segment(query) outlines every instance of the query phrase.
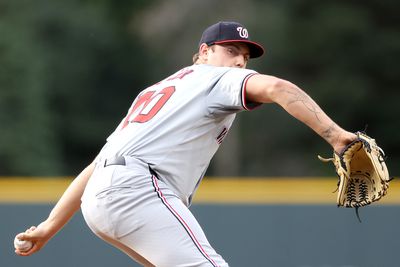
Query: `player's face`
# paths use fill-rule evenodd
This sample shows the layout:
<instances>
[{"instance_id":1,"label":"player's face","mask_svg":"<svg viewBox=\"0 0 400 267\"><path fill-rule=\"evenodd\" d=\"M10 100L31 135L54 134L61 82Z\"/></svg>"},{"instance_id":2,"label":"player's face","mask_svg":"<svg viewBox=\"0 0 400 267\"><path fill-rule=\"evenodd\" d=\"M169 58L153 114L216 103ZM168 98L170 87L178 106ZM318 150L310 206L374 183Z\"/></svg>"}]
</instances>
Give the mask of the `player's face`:
<instances>
[{"instance_id":1,"label":"player's face","mask_svg":"<svg viewBox=\"0 0 400 267\"><path fill-rule=\"evenodd\" d=\"M242 43L228 43L224 44L214 45L208 48L207 63L214 66L225 67L229 67L246 68L250 55L248 46Z\"/></svg>"}]
</instances>

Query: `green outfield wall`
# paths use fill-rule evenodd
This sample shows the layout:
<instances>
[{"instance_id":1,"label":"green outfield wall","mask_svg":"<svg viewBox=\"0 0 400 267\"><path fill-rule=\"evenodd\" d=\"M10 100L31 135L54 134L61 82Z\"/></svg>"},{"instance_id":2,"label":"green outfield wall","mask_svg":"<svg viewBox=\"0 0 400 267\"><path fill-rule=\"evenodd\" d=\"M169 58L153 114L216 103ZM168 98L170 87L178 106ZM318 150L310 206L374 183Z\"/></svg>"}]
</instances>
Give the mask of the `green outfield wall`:
<instances>
[{"instance_id":1,"label":"green outfield wall","mask_svg":"<svg viewBox=\"0 0 400 267\"><path fill-rule=\"evenodd\" d=\"M400 267L400 257L397 251L400 246L400 230L398 226L400 219L400 207L396 199L398 195L398 184L393 182L386 201L359 210L363 223L359 223L352 209L336 208L333 191L336 184L335 179L285 179L207 179L200 189L191 208L207 235L210 242L232 266L255 267ZM7 267L75 267L86 266L101 267L138 266L122 253L100 240L90 232L84 221L80 212L52 239L42 251L30 257L20 257L15 255L12 243L15 234L28 227L39 223L46 217L52 208L55 200L71 180L38 179L30 184L23 186L25 179L0 179L0 210L1 218L0 237L0 267ZM11 192L15 194L26 192L19 200L16 196L4 197ZM280 199L271 199L264 194L285 195ZM317 195L320 190L327 195L327 200ZM27 197L30 193L37 196L36 200ZM313 185L313 189L304 189L304 185ZM55 192L53 200L50 191ZM284 187L292 184L290 188Z\"/></svg>"}]
</instances>

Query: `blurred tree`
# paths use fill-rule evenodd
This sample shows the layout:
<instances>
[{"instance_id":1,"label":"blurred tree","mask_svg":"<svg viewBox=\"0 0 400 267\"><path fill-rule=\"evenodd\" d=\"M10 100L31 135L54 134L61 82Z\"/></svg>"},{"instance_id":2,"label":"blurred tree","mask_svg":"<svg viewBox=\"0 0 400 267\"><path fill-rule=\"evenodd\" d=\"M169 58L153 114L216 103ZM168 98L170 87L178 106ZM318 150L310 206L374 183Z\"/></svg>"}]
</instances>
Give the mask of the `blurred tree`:
<instances>
[{"instance_id":1,"label":"blurred tree","mask_svg":"<svg viewBox=\"0 0 400 267\"><path fill-rule=\"evenodd\" d=\"M376 137L389 156L388 163L393 174L398 174L400 170L396 163L400 159L399 150L400 146L394 128L398 125L400 113L393 108L400 95L396 87L399 81L399 72L396 66L400 51L399 20L397 14L399 4L395 1L325 1L297 0L284 2L270 1L264 4L266 23L263 19L259 27L264 27L271 35L266 34L266 45L268 53L264 61L257 63L258 70L291 80L309 93L335 121L350 131L362 130L368 125L367 133ZM329 150L325 143L285 114L277 107L264 107L259 114L245 114L241 120L247 147L258 149L243 149L244 165L241 173L261 175L267 171L269 175L322 175L329 172L315 157L316 153L326 154ZM257 121L265 121L257 132L246 130Z\"/></svg>"},{"instance_id":2,"label":"blurred tree","mask_svg":"<svg viewBox=\"0 0 400 267\"><path fill-rule=\"evenodd\" d=\"M376 137L389 156L388 164L394 176L400 172L400 167L395 164L400 158L397 130L399 113L395 108L400 95L396 87L400 78L397 62L400 52L399 19L397 15L399 3L393 0L338 1L294 0L253 0L244 2L239 0L203 0L135 1L89 0L53 1L47 0L21 1L2 0L0 7L0 175L73 175L93 158L107 137L122 118L139 90L155 82L179 68L191 64L191 56L196 51L201 32L207 26L219 20L238 20L251 29L251 36L266 45L266 57L250 62L249 68L290 80L308 92L332 118L348 130L361 130L368 124L368 134ZM321 164L316 158L316 153L329 154L331 149L306 127L289 116L280 108L274 105L266 105L254 112L245 112L239 115L236 126L222 146L208 174L265 176L274 175L323 175L332 171L331 166Z\"/></svg>"},{"instance_id":3,"label":"blurred tree","mask_svg":"<svg viewBox=\"0 0 400 267\"><path fill-rule=\"evenodd\" d=\"M42 0L33 2L29 1L10 1L1 3L1 12L0 61L2 68L0 84L2 88L0 93L2 136L0 140L0 174L29 175L67 175L78 172L97 152L112 128L125 113L130 103L143 84L147 82L146 75L141 70L136 54L142 54L140 42L133 40L134 36L120 25L124 25L118 15L111 16L113 10L107 8L115 6L115 11L120 11L120 7L110 1L95 2L85 1L67 1L57 2Z\"/></svg>"}]
</instances>

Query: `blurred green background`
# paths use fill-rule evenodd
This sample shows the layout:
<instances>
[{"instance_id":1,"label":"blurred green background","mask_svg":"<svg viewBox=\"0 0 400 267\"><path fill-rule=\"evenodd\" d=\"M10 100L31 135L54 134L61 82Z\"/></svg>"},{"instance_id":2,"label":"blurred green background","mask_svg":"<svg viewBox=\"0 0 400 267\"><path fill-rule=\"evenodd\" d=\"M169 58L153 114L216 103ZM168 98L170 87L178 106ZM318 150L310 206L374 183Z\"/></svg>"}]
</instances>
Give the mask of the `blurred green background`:
<instances>
[{"instance_id":1,"label":"blurred green background","mask_svg":"<svg viewBox=\"0 0 400 267\"><path fill-rule=\"evenodd\" d=\"M202 31L209 25L221 20L234 20L243 23L249 30L251 38L264 44L267 55L250 63L249 68L292 81L309 93L338 124L350 131L362 130L368 125L367 133L376 138L388 156L387 164L392 175L399 175L400 145L398 132L400 113L398 109L400 94L397 87L400 80L398 61L400 57L399 10L400 2L393 0L336 1L290 0L222 0L218 1L172 0L168 1L154 0L117 1L107 0L35 0L0 0L0 176L51 176L74 175L93 159L109 135L125 114L138 92L184 66L190 65ZM217 154L208 172L207 176L330 176L334 175L332 167L318 162L316 155L330 156L331 148L310 130L275 105L265 105L256 111L239 114L235 126Z\"/></svg>"}]
</instances>

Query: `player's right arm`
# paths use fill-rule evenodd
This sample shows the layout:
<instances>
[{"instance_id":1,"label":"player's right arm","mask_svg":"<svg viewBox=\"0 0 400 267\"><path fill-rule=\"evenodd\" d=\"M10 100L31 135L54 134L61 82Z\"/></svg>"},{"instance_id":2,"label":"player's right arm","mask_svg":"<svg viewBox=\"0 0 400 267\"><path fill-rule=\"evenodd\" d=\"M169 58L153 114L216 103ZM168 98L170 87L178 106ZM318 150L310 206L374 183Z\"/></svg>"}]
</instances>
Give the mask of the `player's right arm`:
<instances>
[{"instance_id":1,"label":"player's right arm","mask_svg":"<svg viewBox=\"0 0 400 267\"><path fill-rule=\"evenodd\" d=\"M18 235L19 239L33 241L33 248L26 252L14 251L21 256L28 256L40 250L73 216L80 207L81 203L81 198L87 183L94 170L95 164L91 163L75 178L66 190L53 209L46 220L41 223L36 227L32 227L25 233Z\"/></svg>"},{"instance_id":2,"label":"player's right arm","mask_svg":"<svg viewBox=\"0 0 400 267\"><path fill-rule=\"evenodd\" d=\"M297 86L290 82L273 76L258 74L249 77L246 86L246 100L258 103L276 103L278 104L294 117L308 126L330 144L336 152L340 152L346 145L356 138L354 134L343 129L334 122L319 106L310 96Z\"/></svg>"}]
</instances>

